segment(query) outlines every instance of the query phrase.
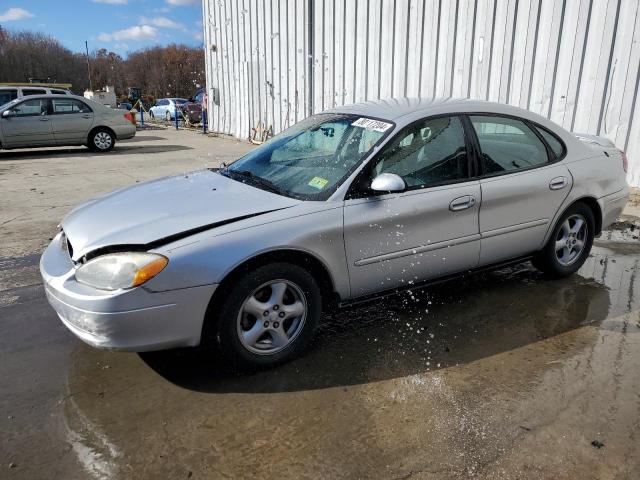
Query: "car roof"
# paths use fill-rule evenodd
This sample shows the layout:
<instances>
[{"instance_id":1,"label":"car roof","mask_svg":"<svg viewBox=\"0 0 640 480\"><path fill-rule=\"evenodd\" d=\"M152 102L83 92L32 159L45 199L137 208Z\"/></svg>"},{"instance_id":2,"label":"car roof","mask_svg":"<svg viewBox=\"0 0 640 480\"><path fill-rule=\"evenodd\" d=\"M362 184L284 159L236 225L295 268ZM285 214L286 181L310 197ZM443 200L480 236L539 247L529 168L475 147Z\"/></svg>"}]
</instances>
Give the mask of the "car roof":
<instances>
[{"instance_id":1,"label":"car roof","mask_svg":"<svg viewBox=\"0 0 640 480\"><path fill-rule=\"evenodd\" d=\"M460 98L420 98L401 97L375 100L337 107L327 110L327 112L346 113L380 118L396 122L404 116L420 114L422 116L436 115L445 113L478 112L512 115L533 120L538 122L547 123L547 119L530 111L509 105L493 102Z\"/></svg>"},{"instance_id":2,"label":"car roof","mask_svg":"<svg viewBox=\"0 0 640 480\"><path fill-rule=\"evenodd\" d=\"M41 98L60 98L67 99L72 98L84 101L91 100L84 97L76 95L62 94L39 94L35 95L29 95L17 98L16 100L36 99Z\"/></svg>"},{"instance_id":3,"label":"car roof","mask_svg":"<svg viewBox=\"0 0 640 480\"><path fill-rule=\"evenodd\" d=\"M52 89L64 91L71 91L67 88L62 87L46 86L32 86L18 85L14 86L10 85L2 85L1 87L0 85L0 90L11 89Z\"/></svg>"}]
</instances>

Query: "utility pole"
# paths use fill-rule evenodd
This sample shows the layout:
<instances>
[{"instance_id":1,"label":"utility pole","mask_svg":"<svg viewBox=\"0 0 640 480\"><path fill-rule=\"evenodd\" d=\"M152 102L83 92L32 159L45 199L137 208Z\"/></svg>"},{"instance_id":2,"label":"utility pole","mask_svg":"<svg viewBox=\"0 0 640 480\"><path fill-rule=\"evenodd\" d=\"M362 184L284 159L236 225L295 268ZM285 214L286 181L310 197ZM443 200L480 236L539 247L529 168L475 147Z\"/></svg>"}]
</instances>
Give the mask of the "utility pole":
<instances>
[{"instance_id":1,"label":"utility pole","mask_svg":"<svg viewBox=\"0 0 640 480\"><path fill-rule=\"evenodd\" d=\"M85 40L86 54L87 64L88 76L89 84L89 88L91 91L93 90L92 85L91 74L89 57L88 44L87 40L86 42Z\"/></svg>"}]
</instances>

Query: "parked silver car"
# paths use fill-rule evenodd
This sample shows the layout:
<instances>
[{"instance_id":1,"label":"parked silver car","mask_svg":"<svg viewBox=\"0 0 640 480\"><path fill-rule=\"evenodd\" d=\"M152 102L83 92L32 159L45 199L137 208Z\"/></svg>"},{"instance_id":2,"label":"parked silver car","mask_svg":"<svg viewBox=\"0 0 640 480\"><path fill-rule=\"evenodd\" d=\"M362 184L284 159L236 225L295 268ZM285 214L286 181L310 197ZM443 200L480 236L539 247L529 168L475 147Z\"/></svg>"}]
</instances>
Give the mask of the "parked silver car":
<instances>
[{"instance_id":1,"label":"parked silver car","mask_svg":"<svg viewBox=\"0 0 640 480\"><path fill-rule=\"evenodd\" d=\"M626 157L605 140L584 136L580 139L539 115L510 106L476 101L427 101L405 99L350 105L309 117L223 169L199 171L121 189L77 207L62 222L62 228L42 256L40 266L48 299L67 327L85 342L98 347L137 351L218 343L230 362L242 366L272 366L302 351L311 337L323 309L418 286L449 276L526 259L551 276L566 276L578 270L588 256L594 237L617 218L627 201Z\"/></svg>"},{"instance_id":2,"label":"parked silver car","mask_svg":"<svg viewBox=\"0 0 640 480\"><path fill-rule=\"evenodd\" d=\"M151 118L165 119L166 121L170 121L175 118L177 112L181 106L187 104L189 100L182 98L165 98L163 99L158 99L153 107L149 108L149 114Z\"/></svg>"},{"instance_id":3,"label":"parked silver car","mask_svg":"<svg viewBox=\"0 0 640 480\"><path fill-rule=\"evenodd\" d=\"M132 121L131 113L109 108L98 103L78 96L66 95L36 95L16 99L0 107L0 149L7 149L33 147L85 145L98 152L107 152L113 148L117 140L132 138L136 132L136 128Z\"/></svg>"}]
</instances>

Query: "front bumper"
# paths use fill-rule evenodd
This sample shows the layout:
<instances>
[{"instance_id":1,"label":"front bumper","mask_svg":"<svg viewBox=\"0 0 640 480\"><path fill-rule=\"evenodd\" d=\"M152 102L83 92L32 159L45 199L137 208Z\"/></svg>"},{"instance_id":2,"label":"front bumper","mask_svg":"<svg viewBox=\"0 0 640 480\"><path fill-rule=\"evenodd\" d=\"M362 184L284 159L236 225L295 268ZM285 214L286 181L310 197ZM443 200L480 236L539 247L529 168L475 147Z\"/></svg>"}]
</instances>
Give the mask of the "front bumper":
<instances>
[{"instance_id":1,"label":"front bumper","mask_svg":"<svg viewBox=\"0 0 640 480\"><path fill-rule=\"evenodd\" d=\"M59 233L41 256L40 269L44 283L47 299L65 325L80 339L93 346L107 349L133 351L145 351L187 346L199 345L205 312L216 285L208 285L158 292L153 292L141 287L110 292L98 290L75 281L75 268L61 242Z\"/></svg>"}]
</instances>

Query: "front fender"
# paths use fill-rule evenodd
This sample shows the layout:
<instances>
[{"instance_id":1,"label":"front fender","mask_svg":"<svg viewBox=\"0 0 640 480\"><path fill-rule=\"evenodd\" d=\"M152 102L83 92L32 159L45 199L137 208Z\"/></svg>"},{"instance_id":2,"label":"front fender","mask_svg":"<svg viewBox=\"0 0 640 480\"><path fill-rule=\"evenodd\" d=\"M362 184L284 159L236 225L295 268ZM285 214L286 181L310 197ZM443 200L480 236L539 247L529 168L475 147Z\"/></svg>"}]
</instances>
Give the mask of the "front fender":
<instances>
[{"instance_id":1,"label":"front fender","mask_svg":"<svg viewBox=\"0 0 640 480\"><path fill-rule=\"evenodd\" d=\"M158 248L152 251L165 255L169 258L169 264L160 274L144 285L155 292L200 285L221 283L228 274L241 264L263 253L281 250L297 250L312 255L325 265L333 281L336 292L343 298L349 297L349 280L343 240L343 213L342 202L313 202L317 205L271 213L260 218L261 223L241 222L198 234Z\"/></svg>"}]
</instances>

